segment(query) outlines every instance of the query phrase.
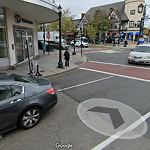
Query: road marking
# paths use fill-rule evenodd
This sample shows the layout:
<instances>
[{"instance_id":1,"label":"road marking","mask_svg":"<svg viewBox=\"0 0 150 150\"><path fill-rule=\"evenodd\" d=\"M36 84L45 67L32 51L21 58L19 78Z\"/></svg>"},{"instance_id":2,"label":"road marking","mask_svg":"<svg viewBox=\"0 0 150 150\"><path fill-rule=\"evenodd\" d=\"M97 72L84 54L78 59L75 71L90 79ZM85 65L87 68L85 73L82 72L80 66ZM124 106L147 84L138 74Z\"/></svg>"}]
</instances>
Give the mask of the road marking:
<instances>
[{"instance_id":1,"label":"road marking","mask_svg":"<svg viewBox=\"0 0 150 150\"><path fill-rule=\"evenodd\" d=\"M137 80L146 82L150 82L150 80L147 80L139 78L133 77L122 75L117 74L113 73L112 73L101 71L96 70L92 69L84 68L80 68L78 69L90 71L94 72L107 74L110 75L117 76L121 77L126 78Z\"/></svg>"},{"instance_id":2,"label":"road marking","mask_svg":"<svg viewBox=\"0 0 150 150\"><path fill-rule=\"evenodd\" d=\"M105 78L104 78L92 81L80 84L69 87L58 90L56 91L60 92L74 88L81 86L87 85L90 84L101 81L112 78L115 76L110 76Z\"/></svg>"},{"instance_id":3,"label":"road marking","mask_svg":"<svg viewBox=\"0 0 150 150\"><path fill-rule=\"evenodd\" d=\"M143 116L128 127L123 131L120 131L110 137L95 147L90 150L102 150L103 149L112 143L124 134L128 132L129 131L133 130L137 127L142 123L147 120L150 116L150 112L149 112Z\"/></svg>"},{"instance_id":4,"label":"road marking","mask_svg":"<svg viewBox=\"0 0 150 150\"><path fill-rule=\"evenodd\" d=\"M133 68L138 68L143 69L150 70L150 68L146 68L134 66L124 65L120 64L108 63L104 62L92 61L88 61L94 63L107 64L118 66L118 65L121 66Z\"/></svg>"}]
</instances>

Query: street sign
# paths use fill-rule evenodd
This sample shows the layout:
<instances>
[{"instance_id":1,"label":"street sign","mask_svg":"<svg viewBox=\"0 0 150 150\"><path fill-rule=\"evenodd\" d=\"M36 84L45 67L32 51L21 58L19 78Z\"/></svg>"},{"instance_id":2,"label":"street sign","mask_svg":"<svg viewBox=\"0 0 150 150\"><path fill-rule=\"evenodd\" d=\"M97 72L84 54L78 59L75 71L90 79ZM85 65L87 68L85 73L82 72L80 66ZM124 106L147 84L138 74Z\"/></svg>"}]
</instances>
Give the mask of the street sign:
<instances>
[{"instance_id":1,"label":"street sign","mask_svg":"<svg viewBox=\"0 0 150 150\"><path fill-rule=\"evenodd\" d=\"M37 73L37 68L38 62L36 60L32 60L32 71L34 75Z\"/></svg>"},{"instance_id":2,"label":"street sign","mask_svg":"<svg viewBox=\"0 0 150 150\"><path fill-rule=\"evenodd\" d=\"M96 98L94 99L90 99L83 102L78 105L77 111L78 115L82 122L88 126L88 127L101 134L108 136L112 136L116 134L117 133L122 133L120 137L118 138L123 139L133 139L138 138L144 135L147 131L148 127L146 122L138 112L132 108L122 103L116 101L105 99ZM137 127L136 125L134 129L133 126L135 123L137 124ZM139 124L135 122L139 121L141 122Z\"/></svg>"},{"instance_id":3,"label":"street sign","mask_svg":"<svg viewBox=\"0 0 150 150\"><path fill-rule=\"evenodd\" d=\"M50 37L50 34L47 34L47 38L50 39L51 35Z\"/></svg>"}]
</instances>

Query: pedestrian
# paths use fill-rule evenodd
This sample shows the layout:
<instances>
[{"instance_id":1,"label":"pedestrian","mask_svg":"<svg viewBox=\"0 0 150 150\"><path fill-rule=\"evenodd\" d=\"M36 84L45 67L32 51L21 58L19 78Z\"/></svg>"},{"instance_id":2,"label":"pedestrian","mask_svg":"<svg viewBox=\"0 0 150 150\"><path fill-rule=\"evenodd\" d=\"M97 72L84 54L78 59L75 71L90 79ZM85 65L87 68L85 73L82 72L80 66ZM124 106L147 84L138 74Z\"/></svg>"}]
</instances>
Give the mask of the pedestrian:
<instances>
[{"instance_id":1,"label":"pedestrian","mask_svg":"<svg viewBox=\"0 0 150 150\"><path fill-rule=\"evenodd\" d=\"M68 66L69 67L70 54L68 50L68 48L67 48L64 54L65 59L64 57L65 61L65 66L67 67Z\"/></svg>"},{"instance_id":2,"label":"pedestrian","mask_svg":"<svg viewBox=\"0 0 150 150\"><path fill-rule=\"evenodd\" d=\"M46 49L46 47L44 43L42 44L43 54L44 55L45 55Z\"/></svg>"},{"instance_id":3,"label":"pedestrian","mask_svg":"<svg viewBox=\"0 0 150 150\"><path fill-rule=\"evenodd\" d=\"M50 43L48 43L47 48L48 55L50 55Z\"/></svg>"}]
</instances>

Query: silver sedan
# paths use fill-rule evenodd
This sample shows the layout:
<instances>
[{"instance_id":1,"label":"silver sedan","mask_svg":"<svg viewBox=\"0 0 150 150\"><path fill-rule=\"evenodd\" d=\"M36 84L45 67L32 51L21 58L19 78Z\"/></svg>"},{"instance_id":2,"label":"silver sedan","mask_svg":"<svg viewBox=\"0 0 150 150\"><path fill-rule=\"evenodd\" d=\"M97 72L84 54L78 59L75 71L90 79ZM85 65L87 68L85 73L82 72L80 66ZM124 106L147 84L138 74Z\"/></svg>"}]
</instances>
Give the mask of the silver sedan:
<instances>
[{"instance_id":1,"label":"silver sedan","mask_svg":"<svg viewBox=\"0 0 150 150\"><path fill-rule=\"evenodd\" d=\"M132 63L145 64L150 64L150 44L144 44L136 46L133 50L132 49L128 57L128 63Z\"/></svg>"}]
</instances>

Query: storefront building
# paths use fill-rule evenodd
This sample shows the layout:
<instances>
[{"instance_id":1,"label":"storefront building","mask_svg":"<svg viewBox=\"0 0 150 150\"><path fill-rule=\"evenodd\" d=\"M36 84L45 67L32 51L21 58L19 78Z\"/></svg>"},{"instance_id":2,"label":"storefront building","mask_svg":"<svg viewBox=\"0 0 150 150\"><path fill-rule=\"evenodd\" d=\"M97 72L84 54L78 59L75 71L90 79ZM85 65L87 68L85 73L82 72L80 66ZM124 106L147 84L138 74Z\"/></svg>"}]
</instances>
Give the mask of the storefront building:
<instances>
[{"instance_id":1,"label":"storefront building","mask_svg":"<svg viewBox=\"0 0 150 150\"><path fill-rule=\"evenodd\" d=\"M15 67L21 63L27 61L27 55L28 57L26 39L28 43L28 49L30 58L34 58L38 56L39 54L38 50L37 29L37 24L47 23L48 22L52 22L58 20L58 7L53 0L2 0L0 2L0 70L11 68L13 69Z\"/></svg>"}]
</instances>

